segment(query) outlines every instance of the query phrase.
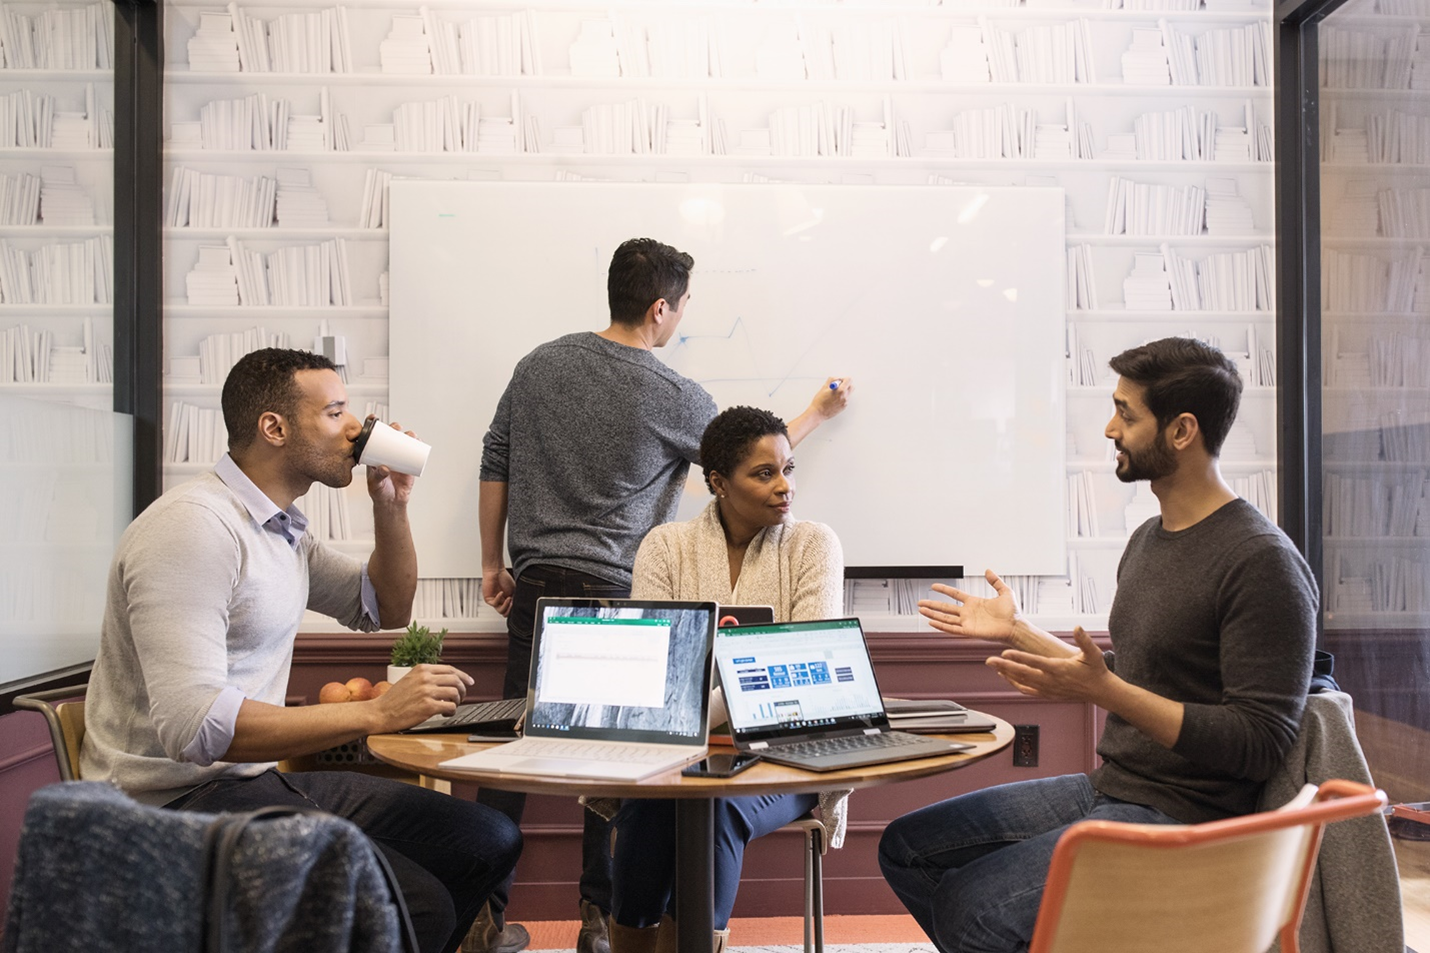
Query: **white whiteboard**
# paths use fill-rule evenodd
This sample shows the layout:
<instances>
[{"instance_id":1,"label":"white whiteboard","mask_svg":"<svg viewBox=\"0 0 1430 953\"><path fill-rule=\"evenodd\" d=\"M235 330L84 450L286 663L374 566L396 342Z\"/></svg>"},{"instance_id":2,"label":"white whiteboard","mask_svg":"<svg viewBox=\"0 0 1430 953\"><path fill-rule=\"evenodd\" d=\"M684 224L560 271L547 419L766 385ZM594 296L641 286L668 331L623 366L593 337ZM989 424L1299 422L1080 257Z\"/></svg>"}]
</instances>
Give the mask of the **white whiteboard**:
<instances>
[{"instance_id":1,"label":"white whiteboard","mask_svg":"<svg viewBox=\"0 0 1430 953\"><path fill-rule=\"evenodd\" d=\"M435 447L410 509L423 577L479 577L478 470L482 437L516 362L536 346L564 334L607 326L606 272L615 247L630 237L654 237L695 256L690 301L676 339L656 354L710 391L721 408L741 403L765 407L788 419L800 413L827 376L852 376L856 389L849 409L798 446L795 515L833 526L850 567L966 566L971 575L989 566L1002 573L1063 575L1066 571L1064 194L1051 188L461 182L405 180L391 183L390 354L392 416ZM710 497L694 467L680 517L692 516Z\"/></svg>"}]
</instances>

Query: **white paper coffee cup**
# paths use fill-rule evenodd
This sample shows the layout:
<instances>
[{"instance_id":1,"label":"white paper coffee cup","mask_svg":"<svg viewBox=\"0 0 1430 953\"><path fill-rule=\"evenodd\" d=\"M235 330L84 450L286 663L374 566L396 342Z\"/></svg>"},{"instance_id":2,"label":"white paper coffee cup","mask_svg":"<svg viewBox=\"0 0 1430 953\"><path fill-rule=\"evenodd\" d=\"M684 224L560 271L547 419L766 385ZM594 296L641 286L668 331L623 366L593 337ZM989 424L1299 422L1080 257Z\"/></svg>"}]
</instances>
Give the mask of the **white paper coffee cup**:
<instances>
[{"instance_id":1,"label":"white paper coffee cup","mask_svg":"<svg viewBox=\"0 0 1430 953\"><path fill-rule=\"evenodd\" d=\"M429 445L373 418L365 420L361 433L354 442L353 455L358 464L371 467L385 466L396 472L420 477L427 462L431 449Z\"/></svg>"}]
</instances>

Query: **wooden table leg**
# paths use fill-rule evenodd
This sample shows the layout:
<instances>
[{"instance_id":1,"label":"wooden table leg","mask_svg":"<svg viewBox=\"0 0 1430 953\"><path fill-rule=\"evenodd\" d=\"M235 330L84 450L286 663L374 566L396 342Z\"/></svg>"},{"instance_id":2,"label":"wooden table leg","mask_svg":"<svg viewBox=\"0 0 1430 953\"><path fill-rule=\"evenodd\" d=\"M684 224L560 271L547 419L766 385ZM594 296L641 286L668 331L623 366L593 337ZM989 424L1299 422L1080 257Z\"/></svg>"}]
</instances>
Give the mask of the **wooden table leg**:
<instances>
[{"instance_id":1,"label":"wooden table leg","mask_svg":"<svg viewBox=\"0 0 1430 953\"><path fill-rule=\"evenodd\" d=\"M713 946L713 816L713 800L706 798L684 798L676 800L677 849L676 903L679 949L683 951L711 950Z\"/></svg>"}]
</instances>

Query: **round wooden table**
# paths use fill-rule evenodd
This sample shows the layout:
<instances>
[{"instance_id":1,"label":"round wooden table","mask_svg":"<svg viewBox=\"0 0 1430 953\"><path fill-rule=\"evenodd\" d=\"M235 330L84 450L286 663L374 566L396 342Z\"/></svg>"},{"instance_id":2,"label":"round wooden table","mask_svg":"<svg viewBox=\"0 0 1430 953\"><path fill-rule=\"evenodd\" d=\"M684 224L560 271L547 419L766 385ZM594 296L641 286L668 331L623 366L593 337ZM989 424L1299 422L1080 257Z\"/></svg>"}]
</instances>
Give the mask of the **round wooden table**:
<instances>
[{"instance_id":1,"label":"round wooden table","mask_svg":"<svg viewBox=\"0 0 1430 953\"><path fill-rule=\"evenodd\" d=\"M961 768L989 757L1007 747L1013 739L1013 727L1005 721L989 716L996 726L992 732L943 736L951 740L974 745L971 749L947 755L819 773L763 762L727 779L685 777L676 769L637 782L510 775L477 770L444 768L441 763L491 746L467 741L465 735L378 735L367 738L368 751L384 762L428 777L478 783L509 791L572 796L584 795L621 798L677 798L677 837L676 908L681 951L709 948L713 927L713 797L811 793L830 790L863 788L924 777ZM711 745L711 753L729 749Z\"/></svg>"}]
</instances>

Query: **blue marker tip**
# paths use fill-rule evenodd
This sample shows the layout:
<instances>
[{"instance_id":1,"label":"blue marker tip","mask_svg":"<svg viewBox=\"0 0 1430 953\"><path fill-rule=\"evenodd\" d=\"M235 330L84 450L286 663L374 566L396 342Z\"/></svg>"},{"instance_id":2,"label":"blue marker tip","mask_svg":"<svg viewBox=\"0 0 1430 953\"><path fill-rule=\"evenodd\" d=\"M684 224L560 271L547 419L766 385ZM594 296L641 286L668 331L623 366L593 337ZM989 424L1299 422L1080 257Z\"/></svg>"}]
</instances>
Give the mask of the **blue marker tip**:
<instances>
[{"instance_id":1,"label":"blue marker tip","mask_svg":"<svg viewBox=\"0 0 1430 953\"><path fill-rule=\"evenodd\" d=\"M830 390L837 390L842 383L842 379L834 379L829 385Z\"/></svg>"}]
</instances>

